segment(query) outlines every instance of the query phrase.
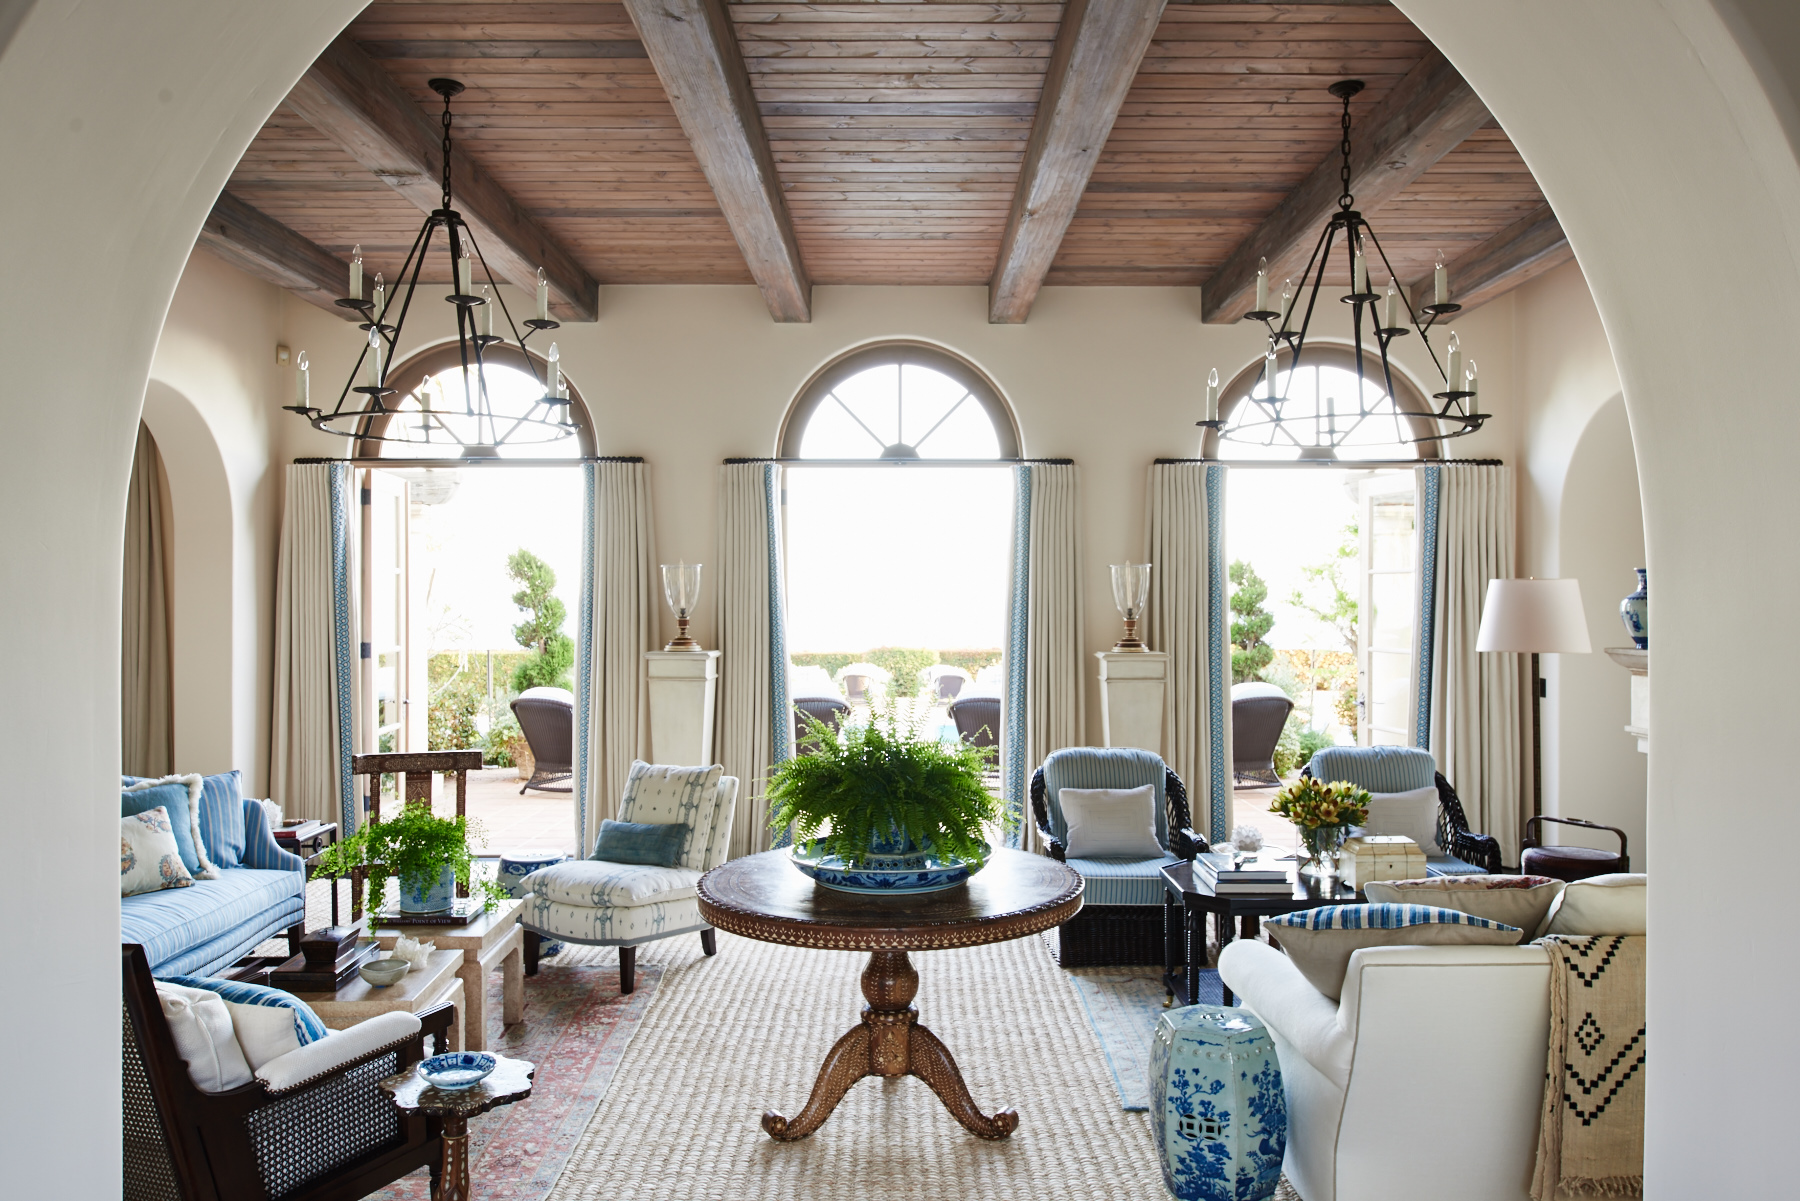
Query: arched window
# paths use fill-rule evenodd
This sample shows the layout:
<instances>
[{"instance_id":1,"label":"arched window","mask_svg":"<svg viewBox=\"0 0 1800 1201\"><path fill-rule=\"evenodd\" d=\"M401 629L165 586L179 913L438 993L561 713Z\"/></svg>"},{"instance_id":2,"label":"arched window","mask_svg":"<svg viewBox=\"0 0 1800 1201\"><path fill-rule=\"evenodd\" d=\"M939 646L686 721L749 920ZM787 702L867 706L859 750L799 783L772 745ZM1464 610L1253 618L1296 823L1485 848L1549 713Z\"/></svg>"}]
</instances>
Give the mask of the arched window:
<instances>
[{"instance_id":1,"label":"arched window","mask_svg":"<svg viewBox=\"0 0 1800 1201\"><path fill-rule=\"evenodd\" d=\"M408 421L427 401L455 436L471 444L487 441L484 421L479 429L474 419L457 415L465 407L464 380L475 378L472 370L465 374L458 345L452 342L422 352L390 371L387 383L399 391L398 414L374 419L373 432L379 435L390 421ZM534 353L535 375L516 346L496 345L484 352L484 367L493 410L501 414L526 412L544 392L545 363ZM527 436L499 447L499 458L562 459L594 456L598 453L590 415L575 385L565 374L571 399L569 419L577 426L575 435L556 439ZM407 459L462 458L464 443L440 434L440 440L420 443L358 438L355 455ZM507 420L501 416L496 423L501 436L507 433Z\"/></svg>"},{"instance_id":2,"label":"arched window","mask_svg":"<svg viewBox=\"0 0 1800 1201\"><path fill-rule=\"evenodd\" d=\"M822 369L802 390L783 429L780 454L785 458L847 460L993 460L1019 458L1019 438L1009 410L990 381L970 365L938 349L915 343L888 343L851 352Z\"/></svg>"},{"instance_id":3,"label":"arched window","mask_svg":"<svg viewBox=\"0 0 1800 1201\"><path fill-rule=\"evenodd\" d=\"M1365 352L1363 380L1369 416L1360 416L1354 350L1344 345L1308 344L1297 376L1291 371L1292 351L1278 351L1277 393L1287 397L1280 405L1281 426L1269 423L1270 407L1264 402L1263 361L1259 356L1221 390L1219 411L1227 431L1240 432L1251 440L1221 439L1219 431L1207 430L1202 441L1202 456L1209 458L1286 460L1315 458L1351 462L1361 459L1435 459L1442 456L1437 443L1413 441L1434 429L1429 422L1408 415L1431 413L1431 405L1417 387L1398 371L1393 372L1394 397L1387 394L1379 356Z\"/></svg>"}]
</instances>

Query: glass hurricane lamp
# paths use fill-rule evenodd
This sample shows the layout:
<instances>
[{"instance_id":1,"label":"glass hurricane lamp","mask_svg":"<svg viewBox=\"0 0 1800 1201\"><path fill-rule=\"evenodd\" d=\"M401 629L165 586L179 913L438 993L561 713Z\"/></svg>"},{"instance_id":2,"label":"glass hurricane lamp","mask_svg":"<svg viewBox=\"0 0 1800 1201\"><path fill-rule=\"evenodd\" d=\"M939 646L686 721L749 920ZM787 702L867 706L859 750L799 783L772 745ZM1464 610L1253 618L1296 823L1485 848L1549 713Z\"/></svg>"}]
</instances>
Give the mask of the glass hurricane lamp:
<instances>
[{"instance_id":1,"label":"glass hurricane lamp","mask_svg":"<svg viewBox=\"0 0 1800 1201\"><path fill-rule=\"evenodd\" d=\"M1124 623L1124 634L1112 649L1116 652L1141 652L1149 649L1138 635L1138 626L1147 602L1151 564L1137 564L1129 562L1111 565L1113 594L1116 605Z\"/></svg>"},{"instance_id":2,"label":"glass hurricane lamp","mask_svg":"<svg viewBox=\"0 0 1800 1201\"><path fill-rule=\"evenodd\" d=\"M665 651L700 650L699 644L688 634L689 622L700 592L701 564L688 564L683 561L673 565L666 564L660 565L666 601L677 618L678 635L665 646Z\"/></svg>"}]
</instances>

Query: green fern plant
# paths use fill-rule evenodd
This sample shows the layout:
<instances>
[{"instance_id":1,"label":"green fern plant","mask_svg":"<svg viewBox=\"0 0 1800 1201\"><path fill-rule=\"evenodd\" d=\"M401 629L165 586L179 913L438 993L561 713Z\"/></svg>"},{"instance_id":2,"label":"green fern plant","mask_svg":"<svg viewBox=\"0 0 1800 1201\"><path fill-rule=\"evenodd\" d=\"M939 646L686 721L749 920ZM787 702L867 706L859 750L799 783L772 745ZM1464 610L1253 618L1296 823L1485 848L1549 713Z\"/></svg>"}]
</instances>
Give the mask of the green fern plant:
<instances>
[{"instance_id":1,"label":"green fern plant","mask_svg":"<svg viewBox=\"0 0 1800 1201\"><path fill-rule=\"evenodd\" d=\"M1001 806L984 784L983 774L993 757L993 748L977 748L962 742L945 743L922 729L930 710L908 721L891 701L870 714L867 723L847 724L838 732L808 714L802 753L772 770L768 792L771 830L792 826L796 842L819 838L824 851L854 865L866 860L876 839L888 842L896 834L937 855L979 860L986 855L983 826L1001 819Z\"/></svg>"}]
</instances>

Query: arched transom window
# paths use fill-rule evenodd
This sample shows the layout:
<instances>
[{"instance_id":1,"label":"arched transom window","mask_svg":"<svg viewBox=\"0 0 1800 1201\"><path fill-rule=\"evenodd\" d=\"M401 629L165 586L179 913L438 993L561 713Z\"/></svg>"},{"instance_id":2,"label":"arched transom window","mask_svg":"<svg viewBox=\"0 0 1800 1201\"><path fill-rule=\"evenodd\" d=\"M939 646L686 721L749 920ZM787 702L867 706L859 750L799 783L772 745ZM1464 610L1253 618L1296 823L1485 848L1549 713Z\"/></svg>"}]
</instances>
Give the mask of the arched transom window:
<instances>
[{"instance_id":1,"label":"arched transom window","mask_svg":"<svg viewBox=\"0 0 1800 1201\"><path fill-rule=\"evenodd\" d=\"M1225 440L1209 430L1203 439L1203 456L1239 459L1335 459L1438 458L1437 444L1414 441L1431 430L1429 424L1410 415L1430 412L1430 404L1413 384L1396 370L1393 379L1396 396L1388 396L1378 357L1365 353L1361 404L1353 350L1332 344L1309 344L1298 373L1291 368L1292 354L1283 349L1276 381L1277 395L1286 397L1277 404L1267 400L1260 357L1231 380L1221 392L1220 411L1231 437Z\"/></svg>"},{"instance_id":2,"label":"arched transom window","mask_svg":"<svg viewBox=\"0 0 1800 1201\"><path fill-rule=\"evenodd\" d=\"M787 458L842 460L992 460L1018 457L1018 438L1009 412L992 385L973 367L935 348L912 344L888 344L859 350L832 363L806 386L791 413L782 437L782 455Z\"/></svg>"}]
</instances>

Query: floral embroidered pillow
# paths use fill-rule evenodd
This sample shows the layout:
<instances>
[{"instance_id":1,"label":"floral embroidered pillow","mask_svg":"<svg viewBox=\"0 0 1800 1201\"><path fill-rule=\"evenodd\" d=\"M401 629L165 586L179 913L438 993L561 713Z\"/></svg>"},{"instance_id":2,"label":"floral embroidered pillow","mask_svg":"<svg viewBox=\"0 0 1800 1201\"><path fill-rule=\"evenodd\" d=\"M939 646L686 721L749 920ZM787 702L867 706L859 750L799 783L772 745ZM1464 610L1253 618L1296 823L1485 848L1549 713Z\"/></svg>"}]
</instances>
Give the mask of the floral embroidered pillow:
<instances>
[{"instance_id":1,"label":"floral embroidered pillow","mask_svg":"<svg viewBox=\"0 0 1800 1201\"><path fill-rule=\"evenodd\" d=\"M157 806L121 819L121 897L168 889L191 886L195 880L184 865L167 808Z\"/></svg>"}]
</instances>

